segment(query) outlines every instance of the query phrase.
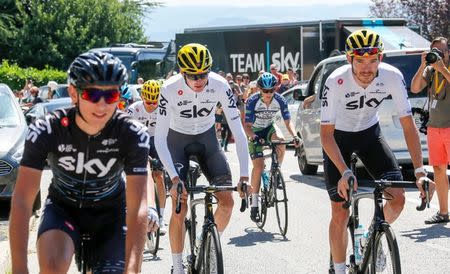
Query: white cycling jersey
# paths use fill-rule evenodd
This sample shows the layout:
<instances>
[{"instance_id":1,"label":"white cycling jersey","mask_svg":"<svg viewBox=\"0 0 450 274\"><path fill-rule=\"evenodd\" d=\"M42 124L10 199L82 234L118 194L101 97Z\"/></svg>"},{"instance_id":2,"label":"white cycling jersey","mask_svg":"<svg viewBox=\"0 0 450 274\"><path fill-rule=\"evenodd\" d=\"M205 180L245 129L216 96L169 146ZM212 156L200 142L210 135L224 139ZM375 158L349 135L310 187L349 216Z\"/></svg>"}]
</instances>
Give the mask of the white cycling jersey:
<instances>
[{"instance_id":1,"label":"white cycling jersey","mask_svg":"<svg viewBox=\"0 0 450 274\"><path fill-rule=\"evenodd\" d=\"M350 64L345 65L337 69L327 78L323 92L321 102L321 124L334 124L337 130L352 132L356 132L364 130L379 122L378 109L384 99L392 98L394 103L396 113L401 117L411 115L411 107L408 100L405 82L402 74L397 68L385 63L380 63L377 76L369 86L365 89L358 85L352 73L352 68Z\"/></svg>"},{"instance_id":2,"label":"white cycling jersey","mask_svg":"<svg viewBox=\"0 0 450 274\"><path fill-rule=\"evenodd\" d=\"M205 132L215 125L215 111L219 102L221 103L223 111L236 141L236 148L238 155L240 166L240 176L248 177L249 159L249 155L246 137L243 128L240 117L240 113L236 106L236 102L232 91L229 85L225 79L216 73L210 72L208 78L208 83L202 92L194 92L186 83L182 74L174 75L166 81L161 88L160 93L155 135L155 145L160 158L171 178L178 176L177 172L175 168L168 148L167 137L170 129L183 134L190 135L197 135Z\"/></svg>"},{"instance_id":3,"label":"white cycling jersey","mask_svg":"<svg viewBox=\"0 0 450 274\"><path fill-rule=\"evenodd\" d=\"M127 111L129 115L143 124L148 128L148 132L151 138L155 135L155 128L157 116L158 108L153 111L149 113L145 108L144 103L143 101L138 101L131 104L127 110Z\"/></svg>"}]
</instances>

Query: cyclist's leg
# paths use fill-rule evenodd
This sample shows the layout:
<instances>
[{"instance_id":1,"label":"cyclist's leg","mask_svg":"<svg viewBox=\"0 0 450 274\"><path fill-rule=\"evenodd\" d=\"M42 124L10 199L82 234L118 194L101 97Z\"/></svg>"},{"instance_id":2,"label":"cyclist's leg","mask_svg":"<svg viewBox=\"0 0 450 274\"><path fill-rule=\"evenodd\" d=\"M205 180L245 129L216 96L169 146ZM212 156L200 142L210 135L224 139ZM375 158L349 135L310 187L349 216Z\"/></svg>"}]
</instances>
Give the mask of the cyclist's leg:
<instances>
[{"instance_id":1,"label":"cyclist's leg","mask_svg":"<svg viewBox=\"0 0 450 274\"><path fill-rule=\"evenodd\" d=\"M368 136L365 140L369 140L366 146L357 153L364 165L375 179L397 180L403 180L403 178L397 161L392 151L382 136L379 125L376 125L368 130ZM397 219L403 209L405 202L404 188L389 188L385 190L385 196L390 198L387 201L384 207L384 212L387 223L391 223Z\"/></svg>"},{"instance_id":2,"label":"cyclist's leg","mask_svg":"<svg viewBox=\"0 0 450 274\"><path fill-rule=\"evenodd\" d=\"M277 140L282 141L286 140L285 139L282 133L275 123L273 124L270 129L268 134L268 138L270 138L270 141ZM283 161L286 149L286 146L284 145L279 145L275 148L277 149L278 160L280 167Z\"/></svg>"},{"instance_id":3,"label":"cyclist's leg","mask_svg":"<svg viewBox=\"0 0 450 274\"><path fill-rule=\"evenodd\" d=\"M346 259L346 250L348 242L347 226L349 217L349 210L342 207L344 200L337 192L337 184L341 177L341 175L339 171L332 161L325 152L323 152L324 158L324 170L326 186L330 198L332 214L329 226L329 237L331 253L333 258L333 264L342 266ZM349 167L350 165L350 159L353 149L351 137L351 134L336 130L334 136L343 158Z\"/></svg>"},{"instance_id":4,"label":"cyclist's leg","mask_svg":"<svg viewBox=\"0 0 450 274\"><path fill-rule=\"evenodd\" d=\"M41 222L38 230L37 251L39 266L41 273L64 273L68 272L75 250L75 247L79 247L80 239L78 230L74 223L73 219L69 217L66 211L58 205L53 202L51 198L47 198L46 204L41 217Z\"/></svg>"},{"instance_id":5,"label":"cyclist's leg","mask_svg":"<svg viewBox=\"0 0 450 274\"><path fill-rule=\"evenodd\" d=\"M176 205L176 197L172 197L172 211L169 226L169 237L173 261L173 265L174 273L182 271L182 256L185 233L184 221L187 213L187 202L182 202L180 214L175 213ZM187 174L189 167L189 160L187 156L184 152L184 149L195 137L179 133L172 130L169 130L167 141L172 158L172 160L178 172L181 182L186 182ZM218 140L214 137L216 141Z\"/></svg>"}]
</instances>

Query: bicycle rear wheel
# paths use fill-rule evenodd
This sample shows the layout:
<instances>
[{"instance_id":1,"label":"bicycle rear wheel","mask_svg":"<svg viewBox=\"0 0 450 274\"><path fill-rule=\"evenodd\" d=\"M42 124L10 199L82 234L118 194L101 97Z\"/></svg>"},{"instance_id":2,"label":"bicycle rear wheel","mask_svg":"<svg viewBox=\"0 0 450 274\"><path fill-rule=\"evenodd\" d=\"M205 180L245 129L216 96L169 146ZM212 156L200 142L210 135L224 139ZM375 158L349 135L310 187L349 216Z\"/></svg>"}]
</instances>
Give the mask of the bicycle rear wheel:
<instances>
[{"instance_id":1,"label":"bicycle rear wheel","mask_svg":"<svg viewBox=\"0 0 450 274\"><path fill-rule=\"evenodd\" d=\"M401 267L399 251L397 241L393 230L388 223L384 223L381 227L381 232L377 233L375 240L375 248L373 253L371 257L370 269L369 273L386 273L401 274Z\"/></svg>"},{"instance_id":2,"label":"bicycle rear wheel","mask_svg":"<svg viewBox=\"0 0 450 274\"><path fill-rule=\"evenodd\" d=\"M272 182L274 190L274 199L278 225L281 235L285 236L287 232L288 224L288 201L286 192L286 188L284 179L279 169L273 174Z\"/></svg>"},{"instance_id":3,"label":"bicycle rear wheel","mask_svg":"<svg viewBox=\"0 0 450 274\"><path fill-rule=\"evenodd\" d=\"M202 271L199 272L207 274L212 273L223 274L224 272L223 260L221 247L220 240L216 225L211 225L207 228L206 237L204 240L203 251L204 258L202 261Z\"/></svg>"},{"instance_id":4,"label":"bicycle rear wheel","mask_svg":"<svg viewBox=\"0 0 450 274\"><path fill-rule=\"evenodd\" d=\"M159 228L154 232L147 232L147 238L146 243L148 251L155 256L156 256L157 252L159 248L160 236L160 228ZM156 209L159 215L160 209L158 196L156 190L155 193L155 199Z\"/></svg>"}]
</instances>

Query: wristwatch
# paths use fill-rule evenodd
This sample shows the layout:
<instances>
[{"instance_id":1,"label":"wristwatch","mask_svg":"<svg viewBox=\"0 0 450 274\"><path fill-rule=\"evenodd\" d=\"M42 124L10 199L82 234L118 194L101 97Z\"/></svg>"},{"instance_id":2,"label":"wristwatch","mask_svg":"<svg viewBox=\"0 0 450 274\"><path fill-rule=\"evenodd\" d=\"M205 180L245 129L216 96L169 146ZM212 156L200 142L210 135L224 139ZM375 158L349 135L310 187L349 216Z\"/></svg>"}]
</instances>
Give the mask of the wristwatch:
<instances>
[{"instance_id":1,"label":"wristwatch","mask_svg":"<svg viewBox=\"0 0 450 274\"><path fill-rule=\"evenodd\" d=\"M423 166L421 166L419 167L414 170L414 174L416 175L420 173L426 174L425 175L426 177L427 173Z\"/></svg>"}]
</instances>

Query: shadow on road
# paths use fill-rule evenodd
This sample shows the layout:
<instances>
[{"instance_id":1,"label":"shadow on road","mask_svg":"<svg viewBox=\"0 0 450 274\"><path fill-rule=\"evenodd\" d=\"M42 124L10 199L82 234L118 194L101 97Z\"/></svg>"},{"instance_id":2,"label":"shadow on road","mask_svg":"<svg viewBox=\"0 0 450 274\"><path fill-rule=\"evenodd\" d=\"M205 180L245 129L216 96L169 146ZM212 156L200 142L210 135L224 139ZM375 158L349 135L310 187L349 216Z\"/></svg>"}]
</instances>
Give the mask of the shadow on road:
<instances>
[{"instance_id":1,"label":"shadow on road","mask_svg":"<svg viewBox=\"0 0 450 274\"><path fill-rule=\"evenodd\" d=\"M309 185L315 187L323 189L327 189L325 187L325 183L323 175L323 173L318 173L318 175L308 175L294 174L290 176L290 180L291 178L294 182L295 183L300 183Z\"/></svg>"},{"instance_id":2,"label":"shadow on road","mask_svg":"<svg viewBox=\"0 0 450 274\"><path fill-rule=\"evenodd\" d=\"M446 238L450 237L450 231L449 227L444 224L437 224L431 226L413 229L411 230L399 231L400 236L407 237L415 241L416 242L425 242L428 240L433 239Z\"/></svg>"},{"instance_id":3,"label":"shadow on road","mask_svg":"<svg viewBox=\"0 0 450 274\"><path fill-rule=\"evenodd\" d=\"M272 243L282 242L286 242L290 241L290 240L278 233L273 233L264 231L257 228L247 228L244 230L246 234L241 236L231 238L227 245L233 245L238 247L247 246L253 246L259 243L269 242Z\"/></svg>"},{"instance_id":4,"label":"shadow on road","mask_svg":"<svg viewBox=\"0 0 450 274\"><path fill-rule=\"evenodd\" d=\"M152 254L148 251L146 251L148 250L144 251L143 256L143 262L160 261L161 261L161 259L157 254L156 256Z\"/></svg>"}]
</instances>

